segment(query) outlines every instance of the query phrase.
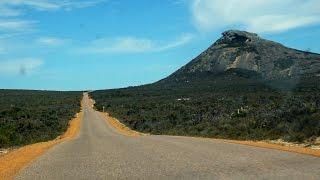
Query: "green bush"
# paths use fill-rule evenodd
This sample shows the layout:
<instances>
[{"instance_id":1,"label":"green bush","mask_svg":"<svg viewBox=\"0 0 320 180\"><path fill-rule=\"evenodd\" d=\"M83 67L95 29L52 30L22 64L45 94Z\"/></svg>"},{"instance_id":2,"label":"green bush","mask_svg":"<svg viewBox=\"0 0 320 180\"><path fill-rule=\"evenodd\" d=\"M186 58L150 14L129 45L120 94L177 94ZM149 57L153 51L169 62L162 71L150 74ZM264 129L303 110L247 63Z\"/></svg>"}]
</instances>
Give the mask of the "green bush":
<instances>
[{"instance_id":1,"label":"green bush","mask_svg":"<svg viewBox=\"0 0 320 180\"><path fill-rule=\"evenodd\" d=\"M96 102L96 108L101 110L101 106L105 106L107 111L113 116L132 128L140 131L157 134L184 135L241 139L249 139L254 140L282 138L291 141L303 141L315 136L316 137L320 136L320 79L316 79L308 78L297 80L294 89L289 89L285 86L292 80L284 81L278 81L262 82L255 78L245 75L245 72L231 72L223 76L206 74L181 77L171 78L172 81L167 80L163 80L157 83L142 86L113 90L107 90L95 91L90 94Z\"/></svg>"},{"instance_id":2,"label":"green bush","mask_svg":"<svg viewBox=\"0 0 320 180\"><path fill-rule=\"evenodd\" d=\"M80 101L82 96L82 92L64 92L42 91L7 90L0 90L0 148L12 146L17 146L54 139L66 130L69 121L80 109Z\"/></svg>"}]
</instances>

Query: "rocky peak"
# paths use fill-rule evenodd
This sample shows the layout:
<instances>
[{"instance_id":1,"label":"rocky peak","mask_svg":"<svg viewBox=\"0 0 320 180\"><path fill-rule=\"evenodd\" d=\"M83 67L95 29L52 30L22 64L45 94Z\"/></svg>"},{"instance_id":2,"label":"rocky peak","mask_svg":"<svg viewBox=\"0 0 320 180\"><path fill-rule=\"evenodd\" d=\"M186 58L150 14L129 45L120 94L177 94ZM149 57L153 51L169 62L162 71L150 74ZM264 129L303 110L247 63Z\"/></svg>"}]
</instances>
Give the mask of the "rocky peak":
<instances>
[{"instance_id":1,"label":"rocky peak","mask_svg":"<svg viewBox=\"0 0 320 180\"><path fill-rule=\"evenodd\" d=\"M278 43L261 38L257 34L244 31L234 30L230 30L222 33L222 37L219 39L210 47L189 63L173 74L173 76L184 76L196 73L210 72L215 74L225 72L231 69L241 69L255 72L261 75L265 80L274 79L292 77L298 78L305 75L320 75L320 55L318 54L300 51L286 47Z\"/></svg>"},{"instance_id":2,"label":"rocky peak","mask_svg":"<svg viewBox=\"0 0 320 180\"><path fill-rule=\"evenodd\" d=\"M257 37L259 36L255 33L247 32L248 31L232 30L228 30L222 33L223 37L227 38L227 37L231 38L239 36L245 37L249 39L259 38Z\"/></svg>"},{"instance_id":3,"label":"rocky peak","mask_svg":"<svg viewBox=\"0 0 320 180\"><path fill-rule=\"evenodd\" d=\"M222 37L217 41L213 44L216 46L220 45L233 44L237 44L241 45L242 44L255 42L261 39L257 34L244 31L236 30L229 30L222 33Z\"/></svg>"}]
</instances>

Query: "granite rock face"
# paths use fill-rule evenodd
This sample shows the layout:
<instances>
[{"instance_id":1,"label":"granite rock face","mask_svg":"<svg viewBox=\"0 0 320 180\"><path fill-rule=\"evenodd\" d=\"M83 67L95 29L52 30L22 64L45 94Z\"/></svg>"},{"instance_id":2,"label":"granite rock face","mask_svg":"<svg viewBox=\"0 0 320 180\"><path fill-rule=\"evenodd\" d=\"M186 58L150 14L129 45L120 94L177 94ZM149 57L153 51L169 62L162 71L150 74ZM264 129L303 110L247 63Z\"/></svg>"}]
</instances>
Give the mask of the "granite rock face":
<instances>
[{"instance_id":1,"label":"granite rock face","mask_svg":"<svg viewBox=\"0 0 320 180\"><path fill-rule=\"evenodd\" d=\"M244 31L230 30L222 33L222 37L219 39L210 47L189 63L173 74L175 76L186 74L199 73L203 72L218 73L224 72L230 69L241 69L253 71L259 74L266 80L289 78L298 78L302 76L320 76L320 55L315 53L307 52L293 49L286 47L281 44L261 38L257 34Z\"/></svg>"}]
</instances>

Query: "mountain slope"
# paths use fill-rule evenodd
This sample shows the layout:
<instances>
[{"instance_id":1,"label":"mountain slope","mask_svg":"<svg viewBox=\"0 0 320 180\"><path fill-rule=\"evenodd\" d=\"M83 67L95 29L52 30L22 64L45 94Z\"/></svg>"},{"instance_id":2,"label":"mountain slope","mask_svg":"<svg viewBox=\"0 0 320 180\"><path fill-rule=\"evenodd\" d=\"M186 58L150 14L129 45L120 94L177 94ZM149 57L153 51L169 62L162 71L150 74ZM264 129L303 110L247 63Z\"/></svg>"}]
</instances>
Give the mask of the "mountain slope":
<instances>
[{"instance_id":1,"label":"mountain slope","mask_svg":"<svg viewBox=\"0 0 320 180\"><path fill-rule=\"evenodd\" d=\"M232 69L243 69L255 72L259 74L266 80L288 78L300 78L307 75L320 75L320 55L314 53L306 52L288 48L278 43L266 40L261 38L256 34L243 31L231 30L222 33L223 36L210 47L196 58L169 77L169 78L178 77L183 77L187 75L198 73L208 72L216 74Z\"/></svg>"},{"instance_id":2,"label":"mountain slope","mask_svg":"<svg viewBox=\"0 0 320 180\"><path fill-rule=\"evenodd\" d=\"M90 94L96 102L96 107L99 111L104 108L113 116L132 128L140 131L157 134L185 135L228 138L237 139L276 139L280 138L290 141L303 141L314 142L316 138L320 136L320 73L319 59L320 55L291 49L277 43L259 38L256 34L233 30L224 32L222 37L203 53L186 65L168 77L152 84L121 89L95 91Z\"/></svg>"}]
</instances>

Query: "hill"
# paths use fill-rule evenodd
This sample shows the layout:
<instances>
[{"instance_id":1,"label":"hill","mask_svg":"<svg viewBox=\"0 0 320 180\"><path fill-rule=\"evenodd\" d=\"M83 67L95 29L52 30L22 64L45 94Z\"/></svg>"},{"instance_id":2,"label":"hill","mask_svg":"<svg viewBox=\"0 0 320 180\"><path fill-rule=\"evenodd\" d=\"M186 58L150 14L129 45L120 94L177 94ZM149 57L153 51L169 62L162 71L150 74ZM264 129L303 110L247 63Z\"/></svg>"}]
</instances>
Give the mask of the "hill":
<instances>
[{"instance_id":1,"label":"hill","mask_svg":"<svg viewBox=\"0 0 320 180\"><path fill-rule=\"evenodd\" d=\"M205 51L196 58L166 79L184 77L191 74L204 72L217 73L225 72L230 69L242 69L254 72L260 74L263 79L270 80L288 78L301 78L302 76L315 75L320 75L320 55L318 54L288 48L278 43L263 39L256 34L243 31L234 30L230 30L223 33L223 36Z\"/></svg>"},{"instance_id":2,"label":"hill","mask_svg":"<svg viewBox=\"0 0 320 180\"><path fill-rule=\"evenodd\" d=\"M110 114L134 129L144 132L158 134L185 135L239 139L276 139L281 138L288 141L312 141L320 135L320 55L288 48L278 43L266 40L253 33L234 30L223 32L223 36L210 47L189 63L168 77L152 84L121 89L95 91L90 94L96 101L96 108L101 111L104 106Z\"/></svg>"}]
</instances>

